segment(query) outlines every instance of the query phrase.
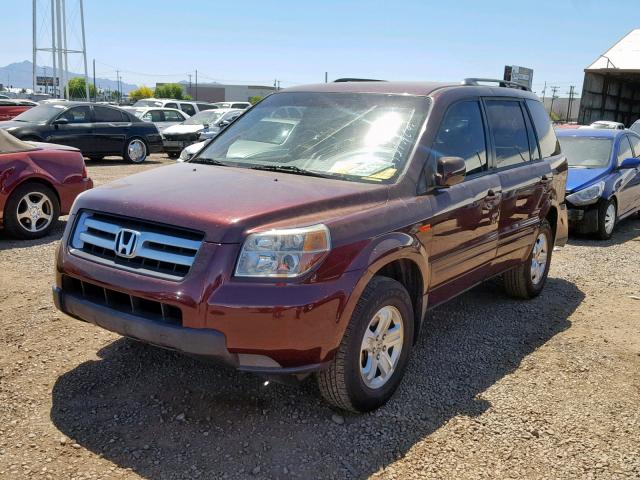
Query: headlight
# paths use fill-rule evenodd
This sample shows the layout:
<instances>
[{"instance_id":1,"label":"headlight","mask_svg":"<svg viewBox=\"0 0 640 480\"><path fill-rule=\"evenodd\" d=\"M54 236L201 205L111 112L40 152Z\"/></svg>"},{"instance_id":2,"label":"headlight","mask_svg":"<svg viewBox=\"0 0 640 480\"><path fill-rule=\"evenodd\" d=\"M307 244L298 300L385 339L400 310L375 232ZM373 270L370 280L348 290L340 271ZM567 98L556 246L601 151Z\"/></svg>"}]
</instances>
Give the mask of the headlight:
<instances>
[{"instance_id":1,"label":"headlight","mask_svg":"<svg viewBox=\"0 0 640 480\"><path fill-rule=\"evenodd\" d=\"M605 185L604 180L598 183L585 188L569 195L565 198L573 204L577 206L589 205L597 202L604 190Z\"/></svg>"},{"instance_id":2,"label":"headlight","mask_svg":"<svg viewBox=\"0 0 640 480\"><path fill-rule=\"evenodd\" d=\"M307 272L324 258L330 250L331 246L329 229L323 224L302 228L275 230L249 235L245 241L236 266L235 275L241 277L297 277Z\"/></svg>"}]
</instances>

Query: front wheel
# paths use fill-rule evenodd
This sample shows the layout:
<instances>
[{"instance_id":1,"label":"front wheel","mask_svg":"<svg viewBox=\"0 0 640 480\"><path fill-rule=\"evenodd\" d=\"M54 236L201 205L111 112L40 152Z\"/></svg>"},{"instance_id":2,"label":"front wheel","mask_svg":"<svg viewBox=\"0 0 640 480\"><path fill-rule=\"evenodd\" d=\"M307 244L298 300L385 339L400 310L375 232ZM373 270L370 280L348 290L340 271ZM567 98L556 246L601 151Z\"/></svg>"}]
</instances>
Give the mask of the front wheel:
<instances>
[{"instance_id":1,"label":"front wheel","mask_svg":"<svg viewBox=\"0 0 640 480\"><path fill-rule=\"evenodd\" d=\"M596 233L596 237L601 240L606 240L611 238L617 219L617 207L614 200L612 199L605 202L601 202L598 208L598 229Z\"/></svg>"},{"instance_id":2,"label":"front wheel","mask_svg":"<svg viewBox=\"0 0 640 480\"><path fill-rule=\"evenodd\" d=\"M124 159L132 163L140 163L144 162L147 156L147 148L145 143L142 139L138 138L133 138L128 141L125 147L124 154L123 153Z\"/></svg>"},{"instance_id":3,"label":"front wheel","mask_svg":"<svg viewBox=\"0 0 640 480\"><path fill-rule=\"evenodd\" d=\"M355 412L364 412L373 410L385 404L395 392L401 381L408 362L410 350L413 343L414 328L413 311L411 300L407 291L402 284L390 278L379 276L372 279L359 300L335 356L328 369L317 373L318 386L323 397L331 404L339 408Z\"/></svg>"},{"instance_id":4,"label":"front wheel","mask_svg":"<svg viewBox=\"0 0 640 480\"><path fill-rule=\"evenodd\" d=\"M41 184L33 183L27 183L16 188L7 201L5 211L5 226L9 234L16 238L23 239L33 239L42 237L48 234L59 217L60 207L56 194L49 188Z\"/></svg>"},{"instance_id":5,"label":"front wheel","mask_svg":"<svg viewBox=\"0 0 640 480\"><path fill-rule=\"evenodd\" d=\"M547 220L543 220L527 260L522 264L504 273L504 281L505 289L508 294L516 298L528 299L533 298L539 295L543 289L548 275L554 242L554 238L552 228Z\"/></svg>"}]
</instances>

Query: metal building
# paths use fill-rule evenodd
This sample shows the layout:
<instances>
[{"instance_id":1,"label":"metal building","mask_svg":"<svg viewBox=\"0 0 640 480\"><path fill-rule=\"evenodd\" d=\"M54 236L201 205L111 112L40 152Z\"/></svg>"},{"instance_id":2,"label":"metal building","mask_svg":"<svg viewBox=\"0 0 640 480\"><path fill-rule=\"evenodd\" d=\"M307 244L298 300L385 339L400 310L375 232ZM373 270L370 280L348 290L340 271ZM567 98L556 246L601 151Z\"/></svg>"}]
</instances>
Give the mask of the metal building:
<instances>
[{"instance_id":1,"label":"metal building","mask_svg":"<svg viewBox=\"0 0 640 480\"><path fill-rule=\"evenodd\" d=\"M578 120L579 124L589 124L598 120L610 120L624 123L627 127L640 117L640 28L630 32L586 68Z\"/></svg>"}]
</instances>

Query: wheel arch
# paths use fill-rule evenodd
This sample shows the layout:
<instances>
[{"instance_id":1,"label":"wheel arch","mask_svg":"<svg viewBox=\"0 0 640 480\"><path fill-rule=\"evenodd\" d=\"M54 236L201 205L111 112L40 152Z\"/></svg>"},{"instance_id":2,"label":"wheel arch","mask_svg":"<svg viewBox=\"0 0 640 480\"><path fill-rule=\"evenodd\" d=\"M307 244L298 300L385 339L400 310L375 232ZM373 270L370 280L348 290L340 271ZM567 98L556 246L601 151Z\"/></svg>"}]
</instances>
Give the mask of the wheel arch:
<instances>
[{"instance_id":1,"label":"wheel arch","mask_svg":"<svg viewBox=\"0 0 640 480\"><path fill-rule=\"evenodd\" d=\"M58 205L61 205L61 200L60 193L53 183L49 180L45 178L37 176L26 176L17 182L12 186L10 190L7 194L7 198L12 195L15 190L23 185L30 183L40 184L52 190L54 193L58 202Z\"/></svg>"},{"instance_id":2,"label":"wheel arch","mask_svg":"<svg viewBox=\"0 0 640 480\"><path fill-rule=\"evenodd\" d=\"M411 298L414 311L414 319L415 329L414 342L416 341L426 309L429 278L428 256L422 244L415 238L408 234L395 232L378 238L362 250L356 263L362 264L362 273L356 285L352 291L348 302L340 318L344 319L337 343L339 343L356 306L365 288L376 275L380 275L395 279L404 285Z\"/></svg>"}]
</instances>

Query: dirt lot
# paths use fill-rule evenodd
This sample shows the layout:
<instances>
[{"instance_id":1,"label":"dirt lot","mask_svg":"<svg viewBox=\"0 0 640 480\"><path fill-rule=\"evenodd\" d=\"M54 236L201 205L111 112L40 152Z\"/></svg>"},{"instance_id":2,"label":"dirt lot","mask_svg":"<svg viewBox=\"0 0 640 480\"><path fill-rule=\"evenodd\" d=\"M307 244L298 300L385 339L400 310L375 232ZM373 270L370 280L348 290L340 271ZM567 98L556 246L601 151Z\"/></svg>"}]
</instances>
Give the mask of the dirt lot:
<instances>
[{"instance_id":1,"label":"dirt lot","mask_svg":"<svg viewBox=\"0 0 640 480\"><path fill-rule=\"evenodd\" d=\"M313 382L297 387L263 384L262 380L121 338L55 312L51 303L52 261L65 222L49 237L37 242L16 242L0 237L0 478L98 479L125 478L175 479L190 478L440 478L463 479L494 478L640 478L640 219L621 222L613 239L607 243L573 238L568 247L554 253L553 266L545 293L531 303L506 298L498 281L483 285L431 313L399 392L385 408L365 416L338 415L317 398ZM96 184L169 162L160 157L140 167L113 161L87 164Z\"/></svg>"}]
</instances>

